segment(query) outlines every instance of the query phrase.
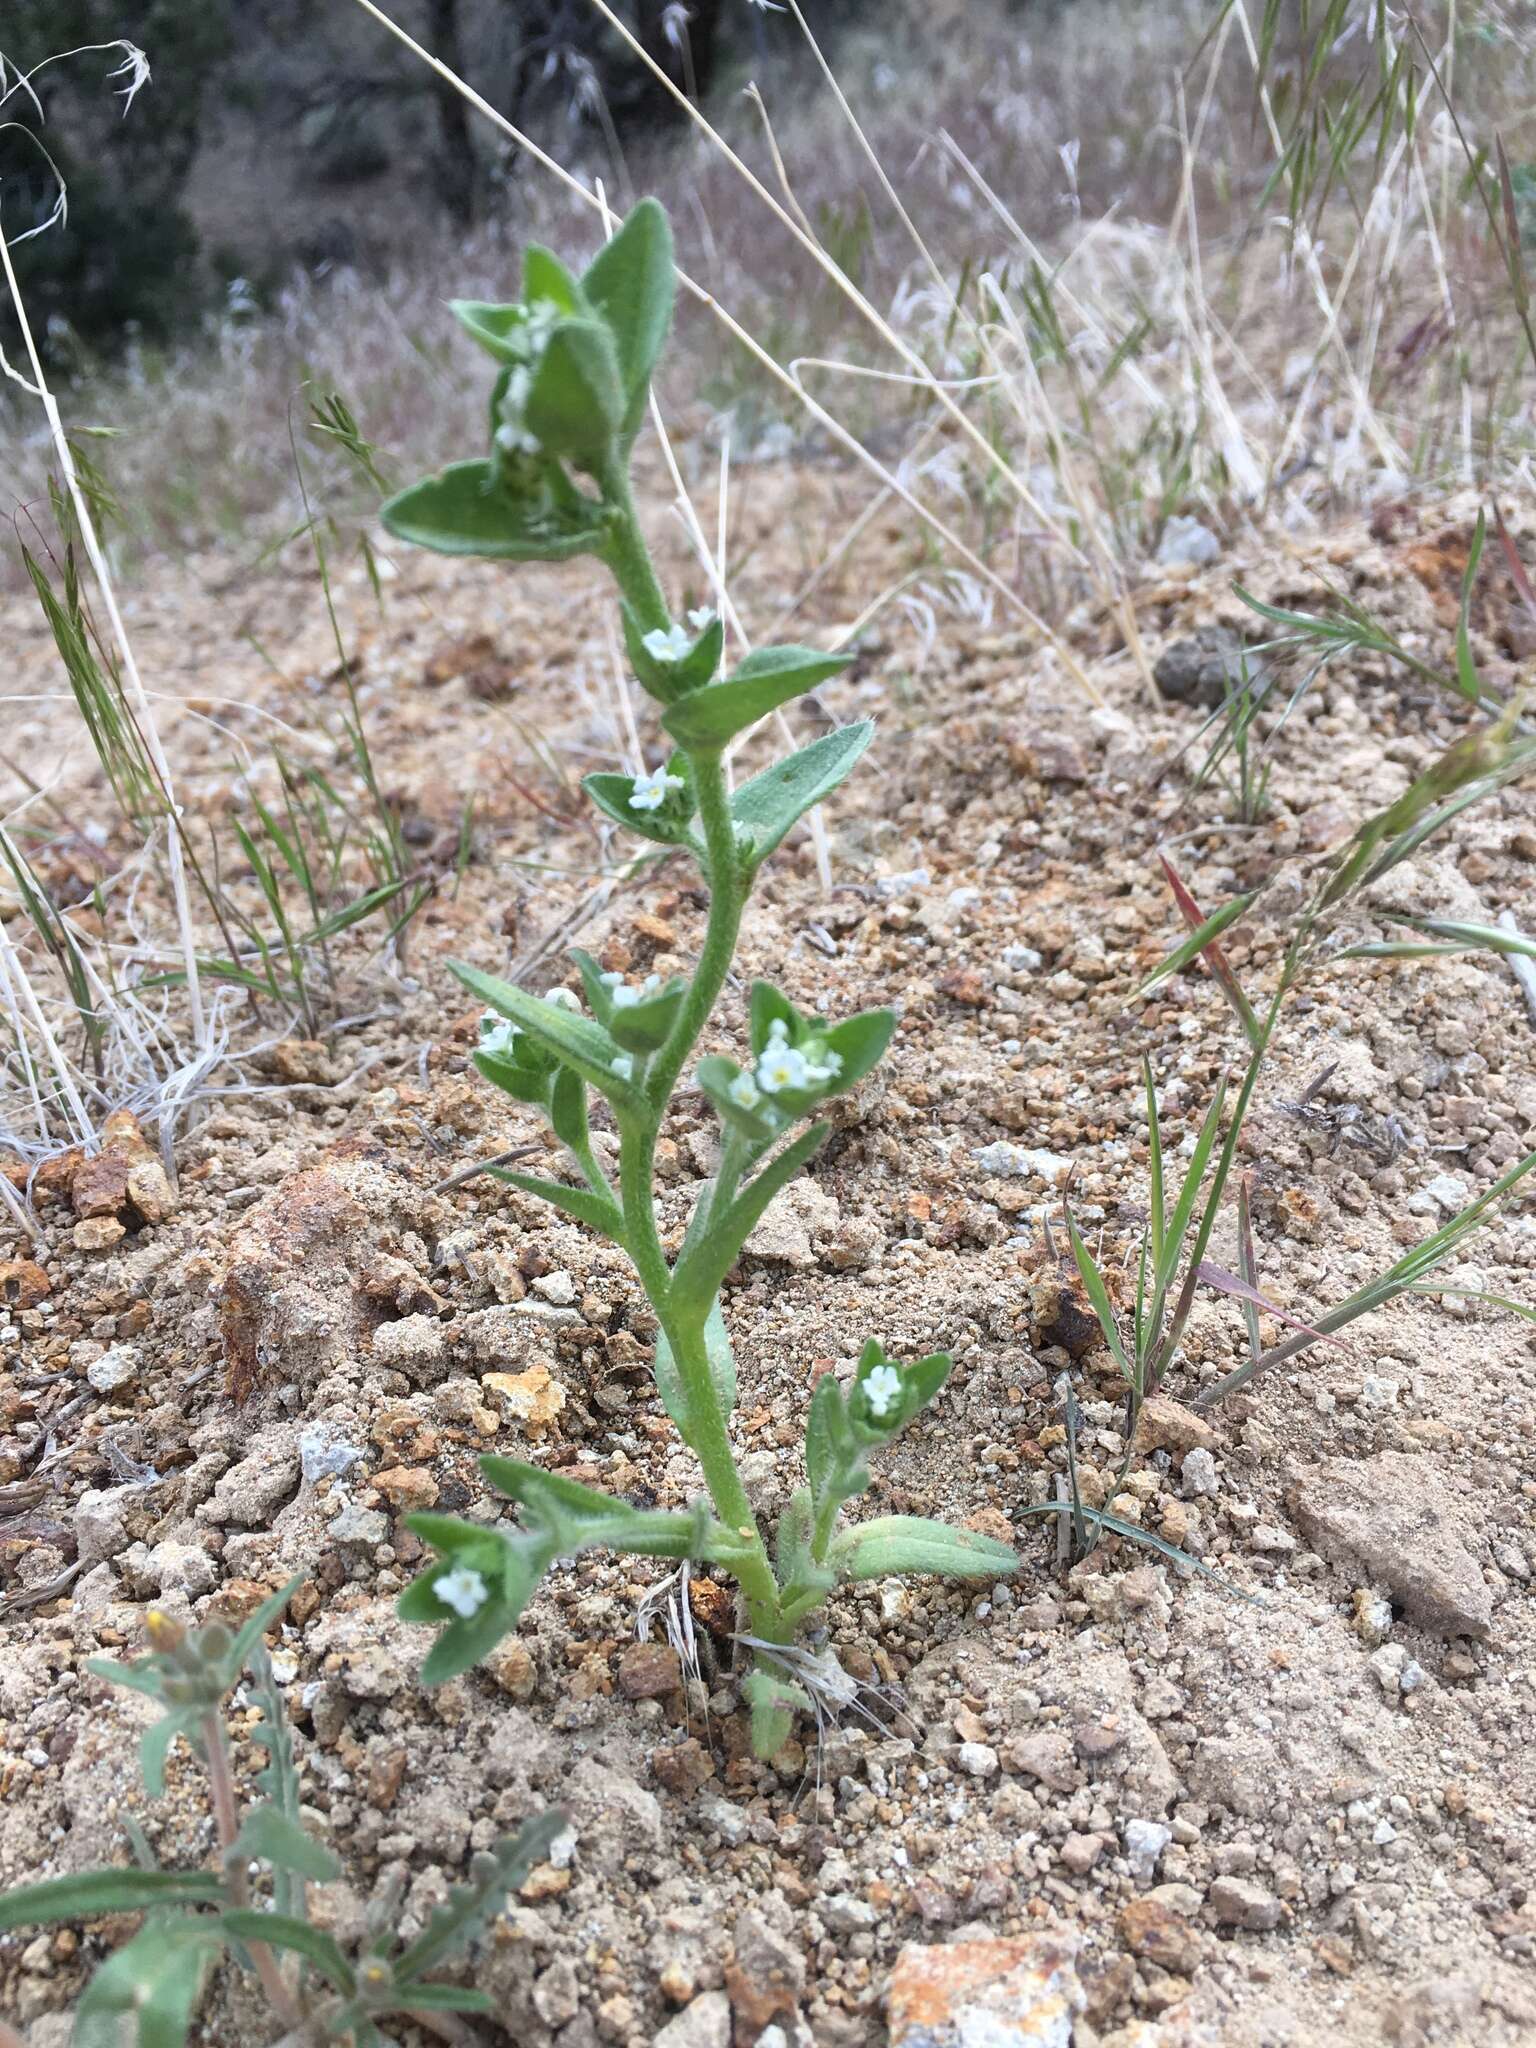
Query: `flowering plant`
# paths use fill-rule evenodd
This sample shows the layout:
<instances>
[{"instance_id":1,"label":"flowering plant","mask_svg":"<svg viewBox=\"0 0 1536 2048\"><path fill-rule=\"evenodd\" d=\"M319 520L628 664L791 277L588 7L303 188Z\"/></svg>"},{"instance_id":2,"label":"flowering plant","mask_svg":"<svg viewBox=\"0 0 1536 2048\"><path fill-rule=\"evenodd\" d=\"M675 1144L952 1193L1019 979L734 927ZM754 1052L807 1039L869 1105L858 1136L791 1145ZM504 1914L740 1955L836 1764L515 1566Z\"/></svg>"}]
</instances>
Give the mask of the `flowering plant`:
<instances>
[{"instance_id":1,"label":"flowering plant","mask_svg":"<svg viewBox=\"0 0 1536 2048\"><path fill-rule=\"evenodd\" d=\"M723 678L724 626L709 609L673 619L643 539L630 488L630 456L670 321L675 287L670 231L660 206L644 200L579 279L546 249L528 250L518 305L456 304L456 316L501 365L490 402L490 454L454 465L392 498L382 516L396 536L445 552L527 561L595 555L615 578L628 657L674 748L663 763L638 775L590 774L583 787L607 818L645 839L689 851L709 892L708 930L691 977L631 983L575 951L586 1007L561 988L541 998L463 965L454 970L488 1007L475 1063L486 1080L544 1112L580 1178L570 1183L508 1172L503 1177L626 1249L659 1322L654 1369L663 1405L698 1459L709 1494L686 1512L645 1511L531 1464L488 1455L483 1473L520 1511L511 1524L417 1514L409 1524L438 1555L400 1599L402 1616L441 1628L422 1676L443 1681L481 1659L516 1622L551 1562L590 1547L716 1564L737 1579L754 1665L743 1681L758 1755L772 1755L807 1699L795 1636L839 1582L910 1571L993 1578L1016 1568L1012 1548L976 1533L905 1515L844 1524L842 1509L868 1486L868 1459L936 1396L951 1367L943 1353L897 1366L871 1341L846 1388L830 1373L817 1383L807 1419L804 1475L769 1542L749 1503L730 1442L737 1372L719 1301L723 1281L771 1200L812 1158L830 1129L816 1109L859 1084L888 1048L896 1019L883 1008L831 1022L803 1015L768 982L753 985L744 1057L693 1056L729 973L746 902L759 871L798 820L843 782L873 738L869 720L830 732L729 791L722 755L735 736L845 667L847 657L789 644L756 650ZM655 1149L671 1102L682 1085L700 1089L720 1117L719 1164L697 1200L675 1259L664 1251L654 1203ZM619 1137L616 1182L597 1159L588 1122L594 1096L606 1107Z\"/></svg>"}]
</instances>

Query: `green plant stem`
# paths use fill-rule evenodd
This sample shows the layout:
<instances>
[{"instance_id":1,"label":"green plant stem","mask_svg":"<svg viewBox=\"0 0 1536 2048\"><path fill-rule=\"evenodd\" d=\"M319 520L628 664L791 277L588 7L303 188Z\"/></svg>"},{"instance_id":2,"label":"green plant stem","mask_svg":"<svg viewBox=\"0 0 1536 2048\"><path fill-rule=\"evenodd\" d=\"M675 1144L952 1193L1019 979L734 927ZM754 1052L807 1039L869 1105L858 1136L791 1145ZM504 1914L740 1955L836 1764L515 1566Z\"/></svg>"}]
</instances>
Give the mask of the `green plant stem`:
<instances>
[{"instance_id":1,"label":"green plant stem","mask_svg":"<svg viewBox=\"0 0 1536 2048\"><path fill-rule=\"evenodd\" d=\"M686 1396L689 1444L699 1459L718 1518L752 1546L734 1568L748 1603L752 1632L771 1642L791 1639L768 1553L740 1478L710 1366L705 1328L711 1303L678 1302L653 1211L655 1149L661 1120L679 1077L729 976L750 881L737 851L723 766L717 752L688 756L706 846L702 865L711 900L702 951L673 1029L650 1063L643 1086L647 1114L621 1128L620 1195L627 1248L665 1332ZM611 511L605 560L643 631L668 628L671 616L639 527L627 476L619 466L598 478Z\"/></svg>"},{"instance_id":2,"label":"green plant stem","mask_svg":"<svg viewBox=\"0 0 1536 2048\"><path fill-rule=\"evenodd\" d=\"M624 463L617 459L598 478L609 513L607 545L603 557L644 632L667 629L671 622L670 612L644 540Z\"/></svg>"},{"instance_id":3,"label":"green plant stem","mask_svg":"<svg viewBox=\"0 0 1536 2048\"><path fill-rule=\"evenodd\" d=\"M216 1708L205 1714L201 1731L220 1850L223 1858L230 1900L238 1909L249 1905L249 1885L243 1860L233 1852L240 1828L229 1753L222 1716ZM272 1950L264 1942L250 1941L245 1946L275 2015L288 2029L303 2028L305 2018L289 1989Z\"/></svg>"}]
</instances>

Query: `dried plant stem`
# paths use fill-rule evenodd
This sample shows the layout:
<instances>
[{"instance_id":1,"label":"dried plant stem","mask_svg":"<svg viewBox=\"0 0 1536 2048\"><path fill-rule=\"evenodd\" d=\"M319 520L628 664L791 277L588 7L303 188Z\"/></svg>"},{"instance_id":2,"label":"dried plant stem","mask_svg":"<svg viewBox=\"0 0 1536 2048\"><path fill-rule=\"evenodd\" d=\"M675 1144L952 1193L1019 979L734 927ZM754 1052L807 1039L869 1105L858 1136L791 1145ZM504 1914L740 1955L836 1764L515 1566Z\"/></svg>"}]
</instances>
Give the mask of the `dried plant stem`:
<instances>
[{"instance_id":1,"label":"dried plant stem","mask_svg":"<svg viewBox=\"0 0 1536 2048\"><path fill-rule=\"evenodd\" d=\"M14 269L9 242L0 225L0 263L32 373L30 382L5 365L10 375L41 402L81 536L108 617L134 717L156 775L168 813L167 856L195 1042L201 1048L206 1041L207 1021L202 1000L194 931L182 849L179 811L175 800L170 769L116 597L115 589L84 493L56 399L46 378Z\"/></svg>"}]
</instances>

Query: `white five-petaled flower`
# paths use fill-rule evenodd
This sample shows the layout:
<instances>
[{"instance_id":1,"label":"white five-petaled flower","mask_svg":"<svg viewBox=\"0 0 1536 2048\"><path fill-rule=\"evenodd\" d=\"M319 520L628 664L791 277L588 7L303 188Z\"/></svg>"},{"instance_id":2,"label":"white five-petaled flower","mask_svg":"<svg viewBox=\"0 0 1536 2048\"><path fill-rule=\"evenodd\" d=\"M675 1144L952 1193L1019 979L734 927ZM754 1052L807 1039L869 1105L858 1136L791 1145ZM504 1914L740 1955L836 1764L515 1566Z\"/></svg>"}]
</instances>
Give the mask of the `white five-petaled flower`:
<instances>
[{"instance_id":1,"label":"white five-petaled flower","mask_svg":"<svg viewBox=\"0 0 1536 2048\"><path fill-rule=\"evenodd\" d=\"M471 1567L458 1565L435 1581L434 1591L439 1601L467 1620L472 1618L485 1603L488 1597L488 1590L482 1575Z\"/></svg>"},{"instance_id":2,"label":"white five-petaled flower","mask_svg":"<svg viewBox=\"0 0 1536 2048\"><path fill-rule=\"evenodd\" d=\"M714 623L717 615L713 607L690 608L687 615L689 623L697 633L701 633Z\"/></svg>"},{"instance_id":3,"label":"white five-petaled flower","mask_svg":"<svg viewBox=\"0 0 1536 2048\"><path fill-rule=\"evenodd\" d=\"M634 1060L631 1054L619 1054L610 1063L610 1069L619 1080L627 1082L633 1078Z\"/></svg>"},{"instance_id":4,"label":"white five-petaled flower","mask_svg":"<svg viewBox=\"0 0 1536 2048\"><path fill-rule=\"evenodd\" d=\"M740 1072L729 1085L727 1092L731 1100L740 1107L749 1111L755 1107L760 1099L760 1092L749 1072Z\"/></svg>"},{"instance_id":5,"label":"white five-petaled flower","mask_svg":"<svg viewBox=\"0 0 1536 2048\"><path fill-rule=\"evenodd\" d=\"M684 779L661 768L651 771L644 771L634 779L627 807L639 811L653 811L659 809L673 792L682 790L685 785Z\"/></svg>"},{"instance_id":6,"label":"white five-petaled flower","mask_svg":"<svg viewBox=\"0 0 1536 2048\"><path fill-rule=\"evenodd\" d=\"M641 643L646 652L659 662L674 663L685 657L692 648L693 640L683 626L675 624L666 629L653 629L644 635Z\"/></svg>"},{"instance_id":7,"label":"white five-petaled flower","mask_svg":"<svg viewBox=\"0 0 1536 2048\"><path fill-rule=\"evenodd\" d=\"M863 1382L863 1390L871 1415L884 1420L901 1397L901 1379L896 1369L888 1364L882 1364L874 1369Z\"/></svg>"},{"instance_id":8,"label":"white five-petaled flower","mask_svg":"<svg viewBox=\"0 0 1536 2048\"><path fill-rule=\"evenodd\" d=\"M772 1038L758 1061L755 1084L765 1093L774 1094L786 1089L797 1090L807 1085L809 1077L806 1061L798 1049Z\"/></svg>"}]
</instances>

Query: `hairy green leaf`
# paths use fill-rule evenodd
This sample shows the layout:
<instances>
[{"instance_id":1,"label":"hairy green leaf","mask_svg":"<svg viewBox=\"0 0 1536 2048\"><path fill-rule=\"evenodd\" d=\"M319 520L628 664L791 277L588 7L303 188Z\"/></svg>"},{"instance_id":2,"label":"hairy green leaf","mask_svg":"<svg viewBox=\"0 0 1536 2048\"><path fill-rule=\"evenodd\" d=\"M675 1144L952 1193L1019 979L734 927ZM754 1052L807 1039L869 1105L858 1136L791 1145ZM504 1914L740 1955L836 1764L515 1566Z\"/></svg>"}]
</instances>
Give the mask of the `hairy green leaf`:
<instances>
[{"instance_id":1,"label":"hairy green leaf","mask_svg":"<svg viewBox=\"0 0 1536 2048\"><path fill-rule=\"evenodd\" d=\"M1018 1570L1023 1560L1010 1546L981 1534L925 1518L891 1515L860 1524L844 1532L832 1546L828 1561L841 1579L862 1580L908 1572L958 1577L994 1577Z\"/></svg>"},{"instance_id":2,"label":"hairy green leaf","mask_svg":"<svg viewBox=\"0 0 1536 2048\"><path fill-rule=\"evenodd\" d=\"M467 1945L500 1907L507 1894L520 1886L568 1823L565 1813L553 1808L526 1821L515 1836L502 1837L491 1850L476 1856L471 1865L471 1883L454 1888L445 1904L434 1911L423 1933L402 1952L394 1966L397 1987L412 1987L451 1954Z\"/></svg>"},{"instance_id":3,"label":"hairy green leaf","mask_svg":"<svg viewBox=\"0 0 1536 2048\"><path fill-rule=\"evenodd\" d=\"M655 810L634 808L631 802L635 787L634 777L605 771L584 776L581 786L599 810L616 825L664 846L689 843L695 802L686 775L686 756L674 753L667 761L664 773L680 776L686 782L683 791L669 792L666 801Z\"/></svg>"},{"instance_id":4,"label":"hairy green leaf","mask_svg":"<svg viewBox=\"0 0 1536 2048\"><path fill-rule=\"evenodd\" d=\"M612 1037L592 1020L458 961L449 961L450 970L477 997L545 1047L594 1086L615 1100L630 1100L633 1091L615 1075L612 1064L619 1052Z\"/></svg>"},{"instance_id":5,"label":"hairy green leaf","mask_svg":"<svg viewBox=\"0 0 1536 2048\"><path fill-rule=\"evenodd\" d=\"M525 408L526 426L546 451L590 470L599 466L617 436L625 416L625 399L613 337L607 325L595 318L573 317L556 322L535 369Z\"/></svg>"},{"instance_id":6,"label":"hairy green leaf","mask_svg":"<svg viewBox=\"0 0 1536 2048\"><path fill-rule=\"evenodd\" d=\"M773 852L798 820L828 796L845 780L869 745L875 730L874 720L864 720L824 735L741 785L731 799L732 820L751 834L752 860L760 862Z\"/></svg>"},{"instance_id":7,"label":"hairy green leaf","mask_svg":"<svg viewBox=\"0 0 1536 2048\"><path fill-rule=\"evenodd\" d=\"M218 1924L226 1935L243 1943L254 1941L295 1953L314 1966L335 1990L349 1996L355 1987L354 1975L339 1945L332 1936L307 1921L294 1916L249 1908L230 1908L221 1913Z\"/></svg>"},{"instance_id":8,"label":"hairy green leaf","mask_svg":"<svg viewBox=\"0 0 1536 2048\"><path fill-rule=\"evenodd\" d=\"M74 2048L123 2048L123 2021L130 2023L133 2048L184 2048L208 1973L223 1945L216 1923L194 1921L168 1924L157 1920L108 1957L93 1976L77 2008L73 2037Z\"/></svg>"},{"instance_id":9,"label":"hairy green leaf","mask_svg":"<svg viewBox=\"0 0 1536 2048\"><path fill-rule=\"evenodd\" d=\"M398 539L445 554L528 561L556 561L599 551L604 538L597 507L579 498L574 504L544 479L523 490L514 489L490 460L477 458L455 463L394 495L381 509L382 524Z\"/></svg>"},{"instance_id":10,"label":"hairy green leaf","mask_svg":"<svg viewBox=\"0 0 1536 2048\"><path fill-rule=\"evenodd\" d=\"M543 1200L612 1241L620 1243L624 1241L623 1216L617 1204L588 1189L555 1182L507 1169L493 1168L491 1174L525 1193Z\"/></svg>"},{"instance_id":11,"label":"hairy green leaf","mask_svg":"<svg viewBox=\"0 0 1536 2048\"><path fill-rule=\"evenodd\" d=\"M0 1896L0 1932L30 1925L97 1918L110 1913L144 1911L169 1904L192 1905L217 1903L224 1895L221 1876L209 1871L183 1872L126 1867L94 1870L13 1888Z\"/></svg>"},{"instance_id":12,"label":"hairy green leaf","mask_svg":"<svg viewBox=\"0 0 1536 2048\"><path fill-rule=\"evenodd\" d=\"M758 1664L743 1681L741 1689L750 1707L752 1744L755 1756L766 1759L774 1755L789 1738L795 1712L811 1710L810 1696L800 1685Z\"/></svg>"},{"instance_id":13,"label":"hairy green leaf","mask_svg":"<svg viewBox=\"0 0 1536 2048\"><path fill-rule=\"evenodd\" d=\"M663 717L664 726L680 744L693 750L714 751L777 708L812 689L849 665L852 656L824 654L809 648L789 645L760 649L747 656L731 678L696 690L673 704Z\"/></svg>"},{"instance_id":14,"label":"hairy green leaf","mask_svg":"<svg viewBox=\"0 0 1536 2048\"><path fill-rule=\"evenodd\" d=\"M632 437L643 419L649 382L668 333L676 287L671 228L665 211L653 198L642 199L584 272L580 283L587 300L602 316L613 335L627 400L623 431Z\"/></svg>"}]
</instances>

